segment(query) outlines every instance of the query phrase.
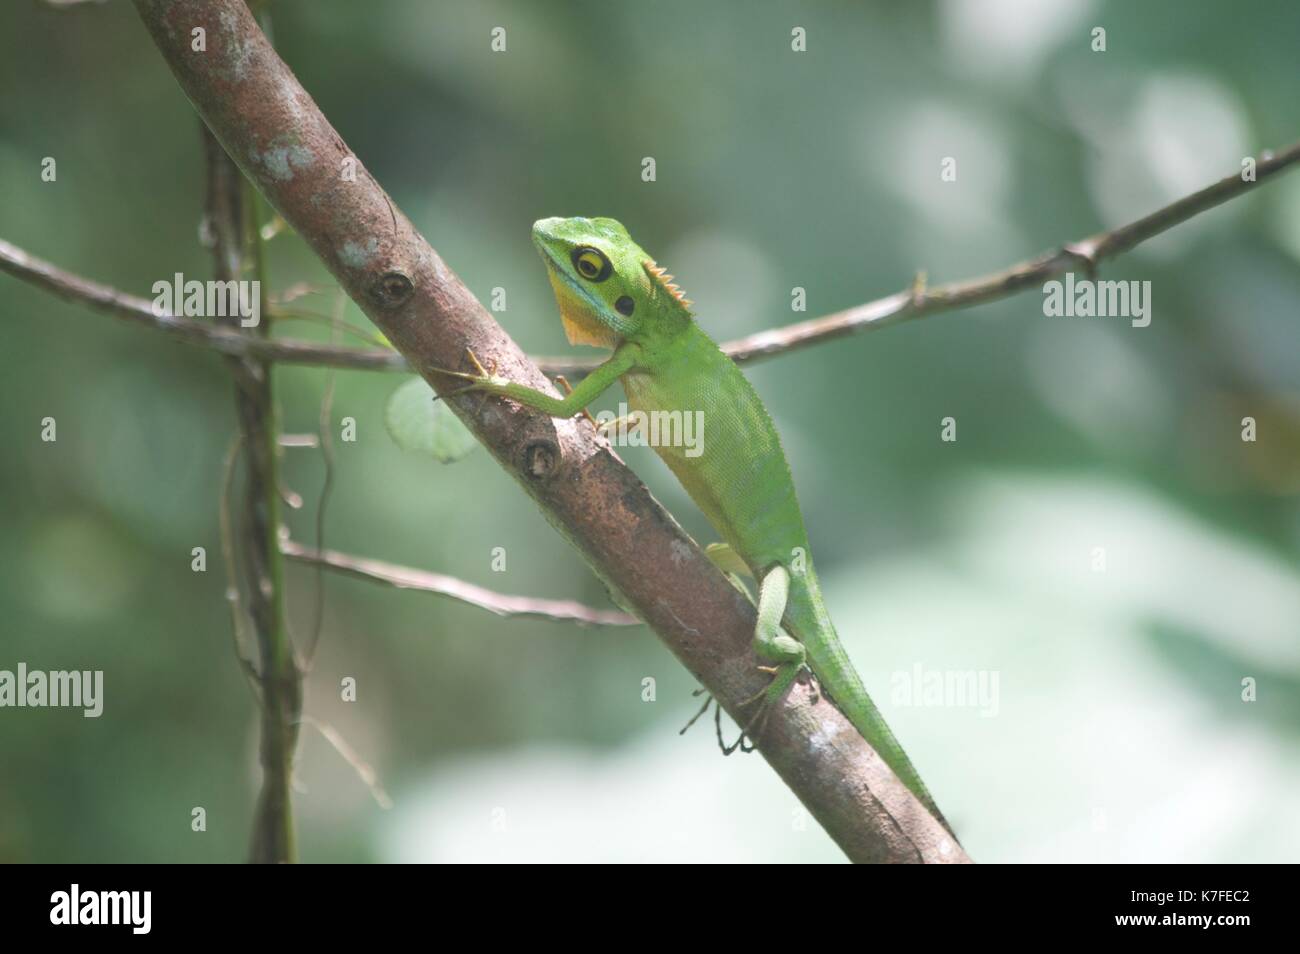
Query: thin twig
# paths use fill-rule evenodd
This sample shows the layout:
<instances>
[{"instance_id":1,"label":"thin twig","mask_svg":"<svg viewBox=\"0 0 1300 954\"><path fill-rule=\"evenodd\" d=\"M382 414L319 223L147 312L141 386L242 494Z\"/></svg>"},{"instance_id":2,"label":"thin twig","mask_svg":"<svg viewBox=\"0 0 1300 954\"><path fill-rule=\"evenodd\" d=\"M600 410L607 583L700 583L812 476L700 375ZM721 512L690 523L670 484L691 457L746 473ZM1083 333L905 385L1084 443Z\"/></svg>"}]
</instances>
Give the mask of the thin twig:
<instances>
[{"instance_id":1,"label":"thin twig","mask_svg":"<svg viewBox=\"0 0 1300 954\"><path fill-rule=\"evenodd\" d=\"M380 349L349 349L291 339L274 339L244 334L204 320L174 315L165 309L155 309L151 300L129 294L112 287L68 272L0 238L0 269L68 300L72 300L131 322L172 335L177 340L206 347L226 355L286 363L319 365L368 370L411 371L407 361L395 351Z\"/></svg>"},{"instance_id":2,"label":"thin twig","mask_svg":"<svg viewBox=\"0 0 1300 954\"><path fill-rule=\"evenodd\" d=\"M927 288L915 284L903 291L831 314L759 332L724 343L721 348L738 363L748 363L848 335L881 329L923 316L965 308L1006 297L1043 283L1075 266L1091 271L1099 264L1199 214L1236 197L1300 161L1299 142L1276 153L1264 152L1257 164L1255 181L1244 181L1240 175L1229 176L1129 224L1103 232L979 278ZM274 361L353 369L410 372L409 362L392 350L326 346L290 339L250 341L241 335L227 336L194 319L154 315L151 303L60 269L0 239L0 268L62 296L174 334L183 340L229 353L252 354ZM546 374L580 377L599 364L598 359L552 356L532 358Z\"/></svg>"},{"instance_id":3,"label":"thin twig","mask_svg":"<svg viewBox=\"0 0 1300 954\"><path fill-rule=\"evenodd\" d=\"M269 306L268 314L273 323L302 322L325 326L332 329L336 326L334 319L327 315L322 315L306 309L295 309L273 304ZM379 337L349 322L340 319L337 324L340 329L355 338L379 349L383 349L383 342ZM337 339L331 334L329 347L338 347L336 343ZM333 292L338 295L339 290L335 288Z\"/></svg>"},{"instance_id":4,"label":"thin twig","mask_svg":"<svg viewBox=\"0 0 1300 954\"><path fill-rule=\"evenodd\" d=\"M318 434L291 434L281 432L278 437L278 443L281 448L316 448L320 446L320 439Z\"/></svg>"},{"instance_id":5,"label":"thin twig","mask_svg":"<svg viewBox=\"0 0 1300 954\"><path fill-rule=\"evenodd\" d=\"M638 625L641 621L627 613L590 607L575 601L525 597L499 593L454 577L329 550L318 551L291 540L281 540L281 549L285 556L295 561L326 568L369 581L387 584L400 589L410 589L445 596L504 617L531 617L560 622L575 622L583 625L614 626Z\"/></svg>"},{"instance_id":6,"label":"thin twig","mask_svg":"<svg viewBox=\"0 0 1300 954\"><path fill-rule=\"evenodd\" d=\"M375 802L383 809L388 810L392 808L394 803L379 779L376 771L344 738L341 733L331 725L308 715L303 715L301 722L315 728L354 771L362 783L366 786Z\"/></svg>"},{"instance_id":7,"label":"thin twig","mask_svg":"<svg viewBox=\"0 0 1300 954\"><path fill-rule=\"evenodd\" d=\"M240 587L238 567L236 560L230 502L233 493L235 465L242 443L242 436L237 432L232 438L223 460L222 477L218 508L220 543L227 584L225 596L232 618L232 639L235 656L259 705L262 701L258 673L255 664L246 650L248 621Z\"/></svg>"},{"instance_id":8,"label":"thin twig","mask_svg":"<svg viewBox=\"0 0 1300 954\"><path fill-rule=\"evenodd\" d=\"M333 486L334 466L334 451L331 422L333 401L335 390L335 369L327 369L325 385L320 406L318 424L318 438L324 472L321 490L315 513L315 547L318 552L323 552L325 547L325 512ZM313 622L304 657L307 671L311 670L324 622L324 563L317 563L315 603ZM346 307L347 296L339 289L337 305L332 316L331 345L336 341Z\"/></svg>"},{"instance_id":9,"label":"thin twig","mask_svg":"<svg viewBox=\"0 0 1300 954\"><path fill-rule=\"evenodd\" d=\"M228 355L225 364L232 377L245 476L238 541L242 560L231 563L242 569L249 621L259 654L258 675L261 727L259 758L264 771L251 840L251 858L257 862L278 863L295 861L296 851L291 796L292 767L301 709L301 678L295 663L284 609L283 560L278 547L279 510L278 443L270 363L250 357ZM216 279L225 282L242 278L249 239L258 227L252 188L205 126L202 131L207 163L206 232L210 239ZM252 262L264 296L261 304L265 310L266 274L258 243L252 245ZM264 323L246 337L267 334Z\"/></svg>"}]
</instances>

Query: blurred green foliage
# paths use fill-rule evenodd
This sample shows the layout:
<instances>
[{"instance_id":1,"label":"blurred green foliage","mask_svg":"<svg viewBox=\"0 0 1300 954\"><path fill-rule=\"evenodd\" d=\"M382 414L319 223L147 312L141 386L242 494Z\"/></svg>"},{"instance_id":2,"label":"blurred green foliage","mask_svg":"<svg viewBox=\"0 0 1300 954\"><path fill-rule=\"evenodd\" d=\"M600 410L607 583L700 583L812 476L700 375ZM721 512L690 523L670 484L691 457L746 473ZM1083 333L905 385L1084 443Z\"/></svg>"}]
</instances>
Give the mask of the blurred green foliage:
<instances>
[{"instance_id":1,"label":"blurred green foliage","mask_svg":"<svg viewBox=\"0 0 1300 954\"><path fill-rule=\"evenodd\" d=\"M1105 276L1154 282L1153 325L1043 318L1038 293L794 353L750 372L782 430L837 623L874 690L911 665L1003 671L1001 718L885 709L977 859L1129 857L1246 860L1295 852L1295 781L1300 457L1300 172L1108 264ZM272 5L276 46L342 136L480 300L507 288L503 325L534 354L568 351L528 226L544 215L613 215L677 277L718 339L846 307L906 287L919 268L935 283L977 275L1139 215L1238 168L1241 157L1297 139L1294 74L1300 10L1291 0L1235 5L1210 2L774 3L279 0ZM0 544L0 666L105 670L106 709L97 721L70 710L0 710L0 861L229 861L244 858L257 780L254 703L234 661L218 556L217 490L233 423L231 386L218 358L47 296L9 277L0 278L0 491L7 502ZM319 734L304 730L297 809L304 860L494 857L836 857L817 833L788 835L790 800L769 772L715 757L708 726L676 739L694 684L645 629L599 631L495 616L435 598L327 576L325 633L308 685L307 712L335 727L376 768L399 808L387 817ZM197 121L126 1L62 10L27 0L0 4L0 237L71 270L144 296L156 279L210 274L198 237L204 175ZM355 417L359 440L339 444L327 546L454 575L508 592L608 602L599 584L485 453L448 467L398 450L383 429L384 404L401 376L339 371L333 418ZM1048 575L1036 550L1085 512L1118 529L1149 528L1112 547L1111 590L1086 591ZM611 815L598 851L553 814L528 843L494 836L494 771L514 780L513 799ZM275 377L286 432L315 429L325 372L286 366ZM310 544L323 467L316 451L288 449L283 480L308 503L288 517L294 537ZM1192 793L1204 764L1159 763L1170 802L1150 803L1154 752L1189 751L1246 781L1211 798ZM631 448L624 456L699 540L714 537L651 452ZM276 288L330 280L298 238L270 243ZM289 566L289 613L301 641L315 607L315 573ZM660 791L672 777L684 818L640 816L627 791ZM748 814L709 795L740 777L776 815ZM628 790L567 761L572 750L646 782ZM1241 443L1239 419L1260 420L1260 444ZM808 315L790 314L791 287L807 288ZM1240 703L1242 677L1259 677L1259 702ZM939 182L941 157L958 158L958 182ZM957 444L938 441L940 419L958 419ZM358 678L358 702L338 701L343 676ZM1165 717L1168 736L1124 744ZM208 548L208 572L190 572L191 547ZM790 51L791 26L807 28L808 52ZM190 832L191 807L207 808L208 832ZM298 323L279 332L324 339L324 329ZM656 157L657 182L641 182L641 157ZM494 26L507 28L507 52L489 50ZM39 441L45 416L57 419L58 442ZM1106 53L1089 49L1094 25L1107 29ZM57 182L40 181L45 156L57 159ZM506 548L506 573L491 571L492 548ZM657 679L656 704L641 701L645 677Z\"/></svg>"}]
</instances>

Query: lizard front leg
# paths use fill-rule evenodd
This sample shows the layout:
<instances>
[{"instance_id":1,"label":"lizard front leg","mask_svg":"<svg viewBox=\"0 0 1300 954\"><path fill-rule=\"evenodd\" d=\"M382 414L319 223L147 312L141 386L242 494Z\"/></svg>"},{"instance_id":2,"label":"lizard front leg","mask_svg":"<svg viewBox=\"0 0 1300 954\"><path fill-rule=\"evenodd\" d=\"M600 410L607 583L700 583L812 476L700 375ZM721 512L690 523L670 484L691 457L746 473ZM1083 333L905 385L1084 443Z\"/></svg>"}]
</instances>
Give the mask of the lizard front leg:
<instances>
[{"instance_id":1,"label":"lizard front leg","mask_svg":"<svg viewBox=\"0 0 1300 954\"><path fill-rule=\"evenodd\" d=\"M634 364L638 355L636 346L626 344L619 347L609 359L597 367L562 399L485 371L472 352L468 354L478 373L468 373L443 369L432 369L435 373L461 379L469 382L457 392L480 391L507 398L523 405L534 408L556 418L570 418L580 413Z\"/></svg>"}]
</instances>

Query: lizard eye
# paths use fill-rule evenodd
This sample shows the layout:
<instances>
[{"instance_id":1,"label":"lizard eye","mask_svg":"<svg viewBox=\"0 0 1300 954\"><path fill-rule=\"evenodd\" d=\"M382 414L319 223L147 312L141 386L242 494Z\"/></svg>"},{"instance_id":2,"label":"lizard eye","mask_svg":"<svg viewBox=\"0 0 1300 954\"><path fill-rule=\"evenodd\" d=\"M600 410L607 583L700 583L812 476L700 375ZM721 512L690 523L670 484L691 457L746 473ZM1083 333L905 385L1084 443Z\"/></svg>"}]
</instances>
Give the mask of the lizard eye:
<instances>
[{"instance_id":1,"label":"lizard eye","mask_svg":"<svg viewBox=\"0 0 1300 954\"><path fill-rule=\"evenodd\" d=\"M586 246L575 248L571 255L572 264L578 273L584 278L593 282L601 282L607 279L612 272L612 265L604 253L597 249Z\"/></svg>"}]
</instances>

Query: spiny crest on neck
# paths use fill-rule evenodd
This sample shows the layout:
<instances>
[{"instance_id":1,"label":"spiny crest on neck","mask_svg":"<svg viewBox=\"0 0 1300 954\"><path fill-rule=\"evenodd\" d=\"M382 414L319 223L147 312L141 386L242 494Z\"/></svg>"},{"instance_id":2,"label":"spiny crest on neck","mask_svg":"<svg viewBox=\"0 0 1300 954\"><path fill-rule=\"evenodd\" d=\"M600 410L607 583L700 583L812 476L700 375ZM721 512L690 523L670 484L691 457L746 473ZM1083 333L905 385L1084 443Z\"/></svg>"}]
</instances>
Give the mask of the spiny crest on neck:
<instances>
[{"instance_id":1,"label":"spiny crest on neck","mask_svg":"<svg viewBox=\"0 0 1300 954\"><path fill-rule=\"evenodd\" d=\"M682 290L674 283L672 274L667 273L666 269L650 260L642 262L645 270L657 292L662 291L688 312L693 303L686 298Z\"/></svg>"}]
</instances>

